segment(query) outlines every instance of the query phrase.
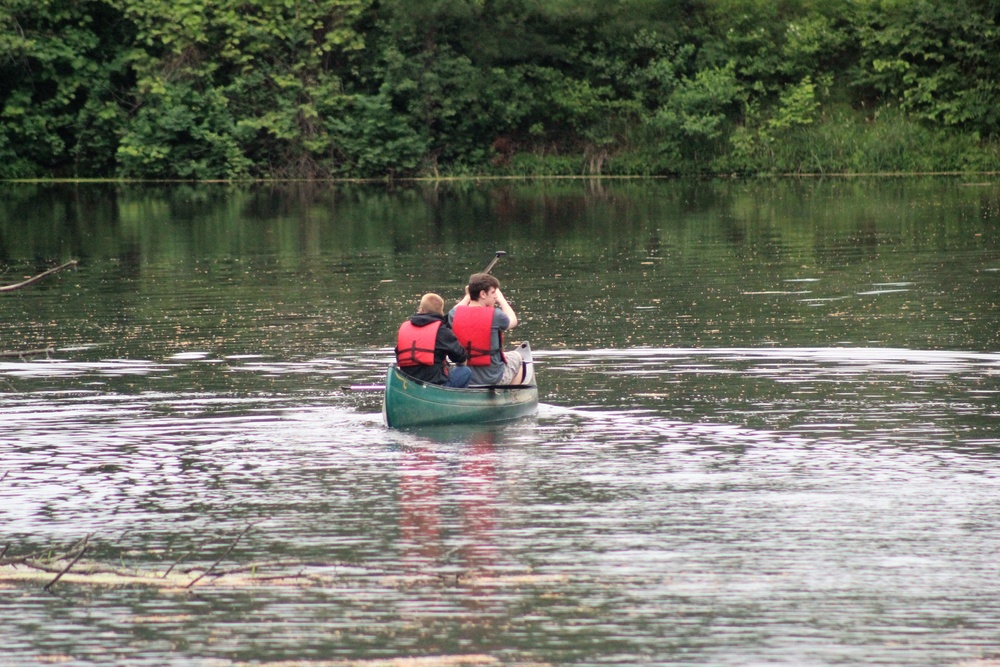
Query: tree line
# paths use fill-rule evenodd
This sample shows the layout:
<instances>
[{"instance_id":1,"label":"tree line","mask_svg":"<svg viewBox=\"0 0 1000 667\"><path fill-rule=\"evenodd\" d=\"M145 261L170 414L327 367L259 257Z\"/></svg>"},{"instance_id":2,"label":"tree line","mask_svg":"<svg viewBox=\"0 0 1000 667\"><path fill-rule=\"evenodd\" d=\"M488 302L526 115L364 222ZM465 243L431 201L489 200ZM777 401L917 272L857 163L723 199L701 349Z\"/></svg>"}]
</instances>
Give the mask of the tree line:
<instances>
[{"instance_id":1,"label":"tree line","mask_svg":"<svg viewBox=\"0 0 1000 667\"><path fill-rule=\"evenodd\" d=\"M1000 0L480 0L3 0L0 10L0 178L135 178L142 179L371 178L480 175L642 175L990 171L1000 167L1000 53L997 22Z\"/></svg>"}]
</instances>

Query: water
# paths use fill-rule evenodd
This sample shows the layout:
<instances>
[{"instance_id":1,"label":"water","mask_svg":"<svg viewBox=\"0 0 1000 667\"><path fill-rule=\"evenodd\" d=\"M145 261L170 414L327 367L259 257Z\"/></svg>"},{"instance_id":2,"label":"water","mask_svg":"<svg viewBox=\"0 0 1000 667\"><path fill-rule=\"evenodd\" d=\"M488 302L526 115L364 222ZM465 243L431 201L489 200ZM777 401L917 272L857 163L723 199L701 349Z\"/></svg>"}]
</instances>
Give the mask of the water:
<instances>
[{"instance_id":1,"label":"water","mask_svg":"<svg viewBox=\"0 0 1000 667\"><path fill-rule=\"evenodd\" d=\"M1000 545L998 282L1000 275L998 188L948 179L803 183L601 182L382 188L123 187L7 185L0 192L0 255L6 284L73 257L80 267L0 298L0 349L55 349L49 356L0 358L0 547L8 557L69 546L89 535L85 564L185 576L214 571L193 589L143 584L94 585L67 578L43 591L54 572L30 581L0 580L0 663L18 665L392 664L394 659L424 659L412 664L919 665L992 666L1000 659L1000 573L994 564ZM517 331L536 351L542 403L535 418L487 428L385 429L377 394L349 388L381 381L395 328L427 289L457 300L466 274L486 264L499 247L509 252L495 270L523 323Z\"/></svg>"}]
</instances>

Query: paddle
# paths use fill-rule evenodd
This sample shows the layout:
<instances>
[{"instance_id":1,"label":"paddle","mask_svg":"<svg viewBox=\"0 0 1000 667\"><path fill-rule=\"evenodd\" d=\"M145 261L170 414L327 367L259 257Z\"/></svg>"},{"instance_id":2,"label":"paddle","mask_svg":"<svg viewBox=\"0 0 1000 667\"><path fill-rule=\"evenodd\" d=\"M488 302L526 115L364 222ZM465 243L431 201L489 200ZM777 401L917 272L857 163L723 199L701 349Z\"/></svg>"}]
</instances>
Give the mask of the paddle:
<instances>
[{"instance_id":1,"label":"paddle","mask_svg":"<svg viewBox=\"0 0 1000 667\"><path fill-rule=\"evenodd\" d=\"M482 272L483 273L488 274L492 269L501 257L505 257L506 252L501 250L497 250L495 256Z\"/></svg>"},{"instance_id":2,"label":"paddle","mask_svg":"<svg viewBox=\"0 0 1000 667\"><path fill-rule=\"evenodd\" d=\"M386 388L384 384L366 384L364 385L353 385L341 387L344 390L360 392L373 391L382 391ZM494 256L487 266L483 269L481 273L489 273L499 260L507 254L504 250L497 250Z\"/></svg>"}]
</instances>

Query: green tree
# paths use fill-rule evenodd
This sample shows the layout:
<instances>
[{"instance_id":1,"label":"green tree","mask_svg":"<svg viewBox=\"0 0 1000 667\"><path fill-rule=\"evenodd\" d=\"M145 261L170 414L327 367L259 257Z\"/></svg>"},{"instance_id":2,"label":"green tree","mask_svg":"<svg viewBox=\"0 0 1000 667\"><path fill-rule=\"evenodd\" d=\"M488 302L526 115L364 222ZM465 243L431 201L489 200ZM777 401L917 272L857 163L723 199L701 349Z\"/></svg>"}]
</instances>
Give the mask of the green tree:
<instances>
[{"instance_id":1,"label":"green tree","mask_svg":"<svg viewBox=\"0 0 1000 667\"><path fill-rule=\"evenodd\" d=\"M372 0L319 0L310 3L274 2L267 0L185 0L180 2L161 0L125 1L125 13L137 27L137 46L130 58L137 74L136 111L119 149L120 172L125 175L194 178L234 178L250 175L317 176L335 170L337 149L320 118L320 108L335 108L343 87L338 72L351 53L363 47L363 36L354 26Z\"/></svg>"},{"instance_id":2,"label":"green tree","mask_svg":"<svg viewBox=\"0 0 1000 667\"><path fill-rule=\"evenodd\" d=\"M944 4L922 0L876 0L867 5L859 27L862 73L861 83L870 86L884 97L887 102L896 103L916 117L938 125L958 127L988 136L996 135L1000 129L1000 82L995 74L1000 70L1000 54L996 13L988 4L961 0Z\"/></svg>"},{"instance_id":3,"label":"green tree","mask_svg":"<svg viewBox=\"0 0 1000 667\"><path fill-rule=\"evenodd\" d=\"M121 102L131 89L132 79L122 50L133 38L131 27L116 9L101 0L70 2L55 0L7 0L0 8L0 177L95 176L107 174L111 167L118 134L125 120Z\"/></svg>"},{"instance_id":4,"label":"green tree","mask_svg":"<svg viewBox=\"0 0 1000 667\"><path fill-rule=\"evenodd\" d=\"M926 0L312 0L5 0L0 7L0 176L119 176L168 179L369 177L482 173L683 173L907 169L991 167L1000 151L998 0L936 3ZM911 140L917 123L923 123L919 141Z\"/></svg>"}]
</instances>

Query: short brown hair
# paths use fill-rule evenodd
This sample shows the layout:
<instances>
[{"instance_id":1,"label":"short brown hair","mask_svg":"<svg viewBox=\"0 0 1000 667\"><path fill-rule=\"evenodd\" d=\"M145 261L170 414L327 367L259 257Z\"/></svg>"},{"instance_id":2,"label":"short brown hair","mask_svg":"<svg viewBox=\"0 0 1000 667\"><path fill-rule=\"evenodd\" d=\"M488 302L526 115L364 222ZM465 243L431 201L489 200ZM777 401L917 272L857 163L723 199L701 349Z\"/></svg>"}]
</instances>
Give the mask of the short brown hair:
<instances>
[{"instance_id":1,"label":"short brown hair","mask_svg":"<svg viewBox=\"0 0 1000 667\"><path fill-rule=\"evenodd\" d=\"M470 275L468 290L471 300L477 300L482 291L488 292L490 288L499 288L500 284L498 280L492 275L485 273L478 273Z\"/></svg>"},{"instance_id":2,"label":"short brown hair","mask_svg":"<svg viewBox=\"0 0 1000 667\"><path fill-rule=\"evenodd\" d=\"M434 293L426 293L421 299L418 312L427 314L432 313L442 315L444 314L443 308L444 304L443 298Z\"/></svg>"}]
</instances>

